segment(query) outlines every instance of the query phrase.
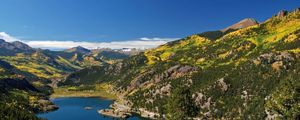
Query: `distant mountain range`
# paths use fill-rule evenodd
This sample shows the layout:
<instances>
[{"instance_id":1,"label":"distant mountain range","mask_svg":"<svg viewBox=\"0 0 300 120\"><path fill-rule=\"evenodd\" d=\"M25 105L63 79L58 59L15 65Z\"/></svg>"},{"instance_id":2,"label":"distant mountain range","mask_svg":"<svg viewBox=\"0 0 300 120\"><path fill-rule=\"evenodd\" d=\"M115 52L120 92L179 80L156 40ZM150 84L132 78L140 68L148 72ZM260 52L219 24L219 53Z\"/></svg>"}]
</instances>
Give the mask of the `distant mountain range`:
<instances>
[{"instance_id":1,"label":"distant mountain range","mask_svg":"<svg viewBox=\"0 0 300 120\"><path fill-rule=\"evenodd\" d=\"M80 46L61 51L55 51L32 48L21 42L7 42L1 39L0 44L0 117L6 119L23 119L38 120L34 113L50 111L58 108L49 99L49 95L53 93L53 87L65 88L78 91L94 91L99 89L118 95L111 109L97 111L103 114L115 116L127 117L133 113L154 119L169 119L173 120L196 119L264 119L270 120L277 119L300 119L300 113L300 19L300 8L290 12L282 10L276 15L261 23L253 19L247 18L224 29L196 34L162 45L156 48L143 51L127 48L118 50L106 49L98 49L90 50Z\"/></svg>"},{"instance_id":2,"label":"distant mountain range","mask_svg":"<svg viewBox=\"0 0 300 120\"><path fill-rule=\"evenodd\" d=\"M62 51L55 51L39 49L32 48L26 44L19 41L11 42L7 42L0 38L0 60L12 66L18 71L24 71L21 75L29 80L37 79L44 80L51 80L52 84L48 82L44 82L44 84L48 84L55 85L60 80L64 79L65 76L71 73L86 67L93 66L101 66L107 64L111 64L115 62L120 60L125 59L140 52L140 50L126 51L121 50L103 49L98 49L90 50L80 46L72 48ZM11 76L7 74L3 74L3 76L7 76ZM20 75L20 72L16 73ZM26 72L28 74L22 74Z\"/></svg>"},{"instance_id":3,"label":"distant mountain range","mask_svg":"<svg viewBox=\"0 0 300 120\"><path fill-rule=\"evenodd\" d=\"M18 41L12 42L11 43L9 42L4 41L6 40L0 39L0 54L1 56L10 55L14 55L16 53L29 53L34 51L34 49L33 49L27 45L23 43Z\"/></svg>"}]
</instances>

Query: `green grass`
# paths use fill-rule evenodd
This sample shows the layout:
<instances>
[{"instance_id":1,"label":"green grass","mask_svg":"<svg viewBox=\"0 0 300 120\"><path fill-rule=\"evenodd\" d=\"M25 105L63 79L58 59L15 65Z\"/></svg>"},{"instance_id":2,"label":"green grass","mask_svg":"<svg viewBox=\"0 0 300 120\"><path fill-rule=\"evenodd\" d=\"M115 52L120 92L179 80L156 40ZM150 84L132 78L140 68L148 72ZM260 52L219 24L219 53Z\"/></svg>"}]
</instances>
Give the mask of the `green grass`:
<instances>
[{"instance_id":1,"label":"green grass","mask_svg":"<svg viewBox=\"0 0 300 120\"><path fill-rule=\"evenodd\" d=\"M116 99L117 97L116 95L108 91L108 86L105 84L96 84L98 85L90 86L92 85L85 86L81 86L77 87L73 86L68 86L56 88L55 87L54 92L51 96L52 98L67 97L101 97L109 99Z\"/></svg>"}]
</instances>

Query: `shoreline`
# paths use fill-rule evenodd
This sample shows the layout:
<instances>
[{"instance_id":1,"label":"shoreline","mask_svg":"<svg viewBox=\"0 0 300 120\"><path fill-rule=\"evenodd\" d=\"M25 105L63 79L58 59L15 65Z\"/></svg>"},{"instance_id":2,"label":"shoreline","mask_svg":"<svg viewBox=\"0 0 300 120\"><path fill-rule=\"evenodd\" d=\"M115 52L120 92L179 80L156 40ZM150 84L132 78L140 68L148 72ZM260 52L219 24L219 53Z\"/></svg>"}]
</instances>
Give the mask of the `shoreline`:
<instances>
[{"instance_id":1,"label":"shoreline","mask_svg":"<svg viewBox=\"0 0 300 120\"><path fill-rule=\"evenodd\" d=\"M110 100L114 101L117 99L112 99L100 96L57 96L55 97L50 97L50 100L62 98L99 98L105 100Z\"/></svg>"},{"instance_id":2,"label":"shoreline","mask_svg":"<svg viewBox=\"0 0 300 120\"><path fill-rule=\"evenodd\" d=\"M87 98L92 97L99 97L105 99L113 100L117 100L117 96L114 94L108 92L104 90L93 90L77 91L73 91L69 90L66 88L55 88L53 93L48 97L53 98L70 97L83 97Z\"/></svg>"},{"instance_id":3,"label":"shoreline","mask_svg":"<svg viewBox=\"0 0 300 120\"><path fill-rule=\"evenodd\" d=\"M123 100L123 99L112 93L108 91L103 88L96 90L81 90L83 91L75 90L69 90L68 87L61 87L59 88L55 88L53 93L49 96L51 98L49 99L66 98L97 98L102 99L111 100L114 102L107 108L103 109L99 109L97 110L98 114L100 114L104 116L115 118L122 118L122 119L131 117L135 115L148 119L154 119L155 117L155 113L150 112L143 109L139 109L138 111L132 111L131 107L125 104Z\"/></svg>"},{"instance_id":4,"label":"shoreline","mask_svg":"<svg viewBox=\"0 0 300 120\"><path fill-rule=\"evenodd\" d=\"M97 95L93 96L92 94L92 96L88 96L74 95L75 96L71 95L58 95L52 96L51 94L50 99L51 101L51 99L64 98L99 98L109 100L113 100L114 101L117 99L102 96Z\"/></svg>"},{"instance_id":5,"label":"shoreline","mask_svg":"<svg viewBox=\"0 0 300 120\"><path fill-rule=\"evenodd\" d=\"M111 117L115 118L119 118L124 119L132 117L133 115L137 115L144 118L149 119L156 119L161 116L157 113L152 112L147 110L143 108L140 108L136 111L132 110L131 106L126 105L117 101L115 101L115 102L111 104L109 108L103 109L101 109L97 110L98 113L102 115Z\"/></svg>"}]
</instances>

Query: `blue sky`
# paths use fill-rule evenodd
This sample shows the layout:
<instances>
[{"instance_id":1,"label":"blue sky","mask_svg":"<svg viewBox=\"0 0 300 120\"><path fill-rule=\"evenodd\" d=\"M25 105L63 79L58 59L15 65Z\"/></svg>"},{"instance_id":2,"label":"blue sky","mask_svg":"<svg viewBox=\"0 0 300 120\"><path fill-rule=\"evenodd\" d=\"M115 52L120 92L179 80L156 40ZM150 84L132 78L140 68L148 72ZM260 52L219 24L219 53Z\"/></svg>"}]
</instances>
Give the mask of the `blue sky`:
<instances>
[{"instance_id":1,"label":"blue sky","mask_svg":"<svg viewBox=\"0 0 300 120\"><path fill-rule=\"evenodd\" d=\"M144 41L150 41L143 44L151 44L152 41L159 42L159 44L196 33L211 30L221 29L226 27L245 18L254 18L261 22L272 16L282 9L291 10L300 7L300 0L46 0L1 0L0 15L1 15L0 26L0 30L13 37L19 39L26 41L62 41L96 43L103 43L131 41L139 42ZM108 47L111 44L104 44ZM46 47L41 45L36 47ZM126 44L120 44L122 45L126 47Z\"/></svg>"}]
</instances>

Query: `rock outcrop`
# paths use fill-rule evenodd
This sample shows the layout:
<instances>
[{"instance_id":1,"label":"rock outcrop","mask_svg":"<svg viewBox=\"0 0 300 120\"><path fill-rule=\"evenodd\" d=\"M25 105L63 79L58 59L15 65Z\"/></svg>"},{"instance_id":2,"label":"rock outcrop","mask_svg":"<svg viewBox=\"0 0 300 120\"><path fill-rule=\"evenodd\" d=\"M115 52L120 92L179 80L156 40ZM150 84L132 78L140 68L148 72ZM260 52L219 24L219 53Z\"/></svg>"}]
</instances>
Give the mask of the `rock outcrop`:
<instances>
[{"instance_id":1,"label":"rock outcrop","mask_svg":"<svg viewBox=\"0 0 300 120\"><path fill-rule=\"evenodd\" d=\"M229 86L229 85L225 83L224 78L222 78L217 81L218 85L224 93L225 92L228 90Z\"/></svg>"},{"instance_id":2,"label":"rock outcrop","mask_svg":"<svg viewBox=\"0 0 300 120\"><path fill-rule=\"evenodd\" d=\"M36 104L40 107L36 108L38 109L37 112L47 112L57 110L59 107L52 103L50 100L46 99L41 99L35 102L35 104Z\"/></svg>"},{"instance_id":3,"label":"rock outcrop","mask_svg":"<svg viewBox=\"0 0 300 120\"><path fill-rule=\"evenodd\" d=\"M282 10L277 13L277 17L280 17L278 18L286 16L288 13L288 11L284 10Z\"/></svg>"},{"instance_id":4,"label":"rock outcrop","mask_svg":"<svg viewBox=\"0 0 300 120\"><path fill-rule=\"evenodd\" d=\"M269 65L267 64L271 65L271 66L274 70L278 71L282 69L286 69L285 70L289 69L289 68L295 60L295 55L291 54L293 53L285 52L278 52L276 53L266 53L261 55L255 60L253 62L258 65L258 64Z\"/></svg>"},{"instance_id":5,"label":"rock outcrop","mask_svg":"<svg viewBox=\"0 0 300 120\"><path fill-rule=\"evenodd\" d=\"M156 84L157 83L164 79L174 79L185 75L191 72L196 71L199 69L196 67L194 67L186 65L176 65L172 67L171 67L165 71L161 74L157 75L154 76L154 80Z\"/></svg>"}]
</instances>

